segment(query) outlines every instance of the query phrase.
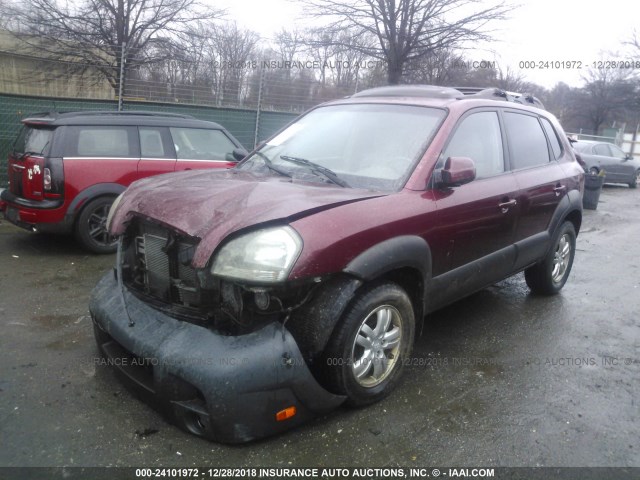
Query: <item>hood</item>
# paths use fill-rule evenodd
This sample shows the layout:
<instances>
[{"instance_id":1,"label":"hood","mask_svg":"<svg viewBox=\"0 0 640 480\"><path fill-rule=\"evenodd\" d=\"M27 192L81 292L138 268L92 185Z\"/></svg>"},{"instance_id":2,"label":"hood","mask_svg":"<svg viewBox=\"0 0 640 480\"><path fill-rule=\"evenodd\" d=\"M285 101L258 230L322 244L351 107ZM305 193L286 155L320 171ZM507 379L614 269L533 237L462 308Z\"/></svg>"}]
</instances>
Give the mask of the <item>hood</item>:
<instances>
[{"instance_id":1,"label":"hood","mask_svg":"<svg viewBox=\"0 0 640 480\"><path fill-rule=\"evenodd\" d=\"M152 219L201 240L196 250L192 263L194 267L204 267L213 251L229 234L254 225L276 221L289 221L344 204L385 195L367 190L336 187L331 185L297 182L285 177L275 176L259 176L249 172L231 169L222 171L190 171L147 178L133 183L128 189L119 204L112 223L112 234L123 234L126 222L136 215Z\"/></svg>"}]
</instances>

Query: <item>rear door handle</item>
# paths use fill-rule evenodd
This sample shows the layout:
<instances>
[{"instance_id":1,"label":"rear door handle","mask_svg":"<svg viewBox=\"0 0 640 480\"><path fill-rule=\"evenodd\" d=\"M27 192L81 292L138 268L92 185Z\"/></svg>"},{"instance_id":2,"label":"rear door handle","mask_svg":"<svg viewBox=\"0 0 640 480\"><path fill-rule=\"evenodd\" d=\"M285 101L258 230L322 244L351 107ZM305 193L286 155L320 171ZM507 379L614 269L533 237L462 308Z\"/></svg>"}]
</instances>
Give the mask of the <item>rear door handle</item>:
<instances>
[{"instance_id":1,"label":"rear door handle","mask_svg":"<svg viewBox=\"0 0 640 480\"><path fill-rule=\"evenodd\" d=\"M503 202L499 204L502 213L505 214L509 211L510 207L517 205L517 199L513 199L506 202Z\"/></svg>"}]
</instances>

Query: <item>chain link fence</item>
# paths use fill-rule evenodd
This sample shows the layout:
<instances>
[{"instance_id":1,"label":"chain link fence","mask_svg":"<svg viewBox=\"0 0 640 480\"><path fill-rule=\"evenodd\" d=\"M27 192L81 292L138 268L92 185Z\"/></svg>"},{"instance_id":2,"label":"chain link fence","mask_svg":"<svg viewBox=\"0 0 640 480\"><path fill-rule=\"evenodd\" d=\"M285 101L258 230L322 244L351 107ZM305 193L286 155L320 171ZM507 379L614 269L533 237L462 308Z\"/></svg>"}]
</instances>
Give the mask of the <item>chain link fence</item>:
<instances>
[{"instance_id":1,"label":"chain link fence","mask_svg":"<svg viewBox=\"0 0 640 480\"><path fill-rule=\"evenodd\" d=\"M270 111L261 111L249 109L223 108L204 106L127 101L123 109L185 114L191 115L199 119L217 122L226 128L249 150L253 148L255 142L266 139L296 117L294 113ZM32 113L50 111L60 112L93 110L116 111L118 104L116 100L95 100L48 98L0 94L0 188L6 188L8 184L7 159L21 126L21 119Z\"/></svg>"}]
</instances>

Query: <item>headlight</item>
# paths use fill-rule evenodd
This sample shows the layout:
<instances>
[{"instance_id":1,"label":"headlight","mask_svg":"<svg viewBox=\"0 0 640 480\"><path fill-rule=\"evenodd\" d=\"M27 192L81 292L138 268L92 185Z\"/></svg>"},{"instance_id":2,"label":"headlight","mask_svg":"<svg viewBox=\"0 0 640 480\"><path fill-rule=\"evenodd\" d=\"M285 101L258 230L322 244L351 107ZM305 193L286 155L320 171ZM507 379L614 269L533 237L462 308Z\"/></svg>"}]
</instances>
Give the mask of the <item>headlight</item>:
<instances>
[{"instance_id":1,"label":"headlight","mask_svg":"<svg viewBox=\"0 0 640 480\"><path fill-rule=\"evenodd\" d=\"M302 249L302 240L295 230L287 226L256 231L237 238L224 245L215 257L211 270L214 275L244 280L251 280L259 282L277 282L285 280L299 255Z\"/></svg>"},{"instance_id":2,"label":"headlight","mask_svg":"<svg viewBox=\"0 0 640 480\"><path fill-rule=\"evenodd\" d=\"M117 197L116 198L112 204L108 213L107 219L106 222L106 228L108 232L111 230L111 223L116 210L124 194L124 192Z\"/></svg>"}]
</instances>

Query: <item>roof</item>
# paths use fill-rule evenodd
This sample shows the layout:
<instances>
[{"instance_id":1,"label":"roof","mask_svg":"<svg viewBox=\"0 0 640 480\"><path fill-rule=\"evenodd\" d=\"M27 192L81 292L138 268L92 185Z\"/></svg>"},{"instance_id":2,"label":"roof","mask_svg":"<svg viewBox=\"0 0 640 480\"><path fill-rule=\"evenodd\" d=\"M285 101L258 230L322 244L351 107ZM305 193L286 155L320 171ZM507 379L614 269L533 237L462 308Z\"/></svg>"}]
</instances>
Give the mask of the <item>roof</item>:
<instances>
[{"instance_id":1,"label":"roof","mask_svg":"<svg viewBox=\"0 0 640 480\"><path fill-rule=\"evenodd\" d=\"M36 124L56 126L67 125L100 125L165 126L219 129L224 129L218 123L196 119L190 115L144 111L126 111L122 112L112 111L79 111L77 112L45 112L30 114L21 121L26 124Z\"/></svg>"}]
</instances>

